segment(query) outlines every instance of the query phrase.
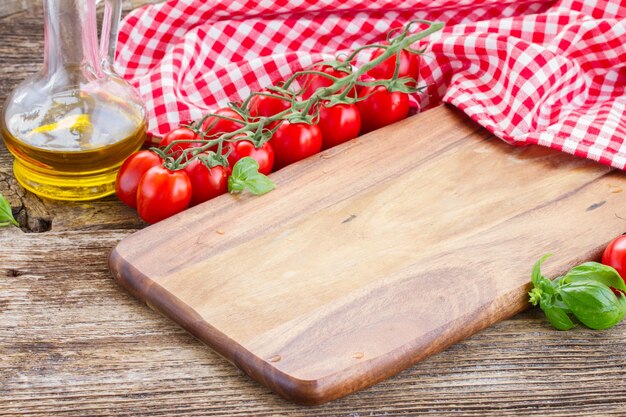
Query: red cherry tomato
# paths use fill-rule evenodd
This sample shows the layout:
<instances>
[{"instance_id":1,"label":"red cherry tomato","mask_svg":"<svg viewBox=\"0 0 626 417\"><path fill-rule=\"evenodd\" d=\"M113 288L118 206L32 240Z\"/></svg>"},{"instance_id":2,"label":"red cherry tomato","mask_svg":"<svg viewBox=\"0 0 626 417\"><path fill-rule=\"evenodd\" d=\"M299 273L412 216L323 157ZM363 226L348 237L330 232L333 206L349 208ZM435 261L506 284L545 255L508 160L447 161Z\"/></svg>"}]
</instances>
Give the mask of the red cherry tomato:
<instances>
[{"instance_id":1,"label":"red cherry tomato","mask_svg":"<svg viewBox=\"0 0 626 417\"><path fill-rule=\"evenodd\" d=\"M303 79L301 83L303 89L302 98L305 100L309 98L314 94L316 90L330 86L334 83L332 80L321 75L313 74L307 74ZM350 74L337 70L331 66L325 65L319 65L312 68L310 70L321 72L337 78L343 78Z\"/></svg>"},{"instance_id":2,"label":"red cherry tomato","mask_svg":"<svg viewBox=\"0 0 626 417\"><path fill-rule=\"evenodd\" d=\"M214 116L209 116L204 121L201 128L207 138L209 139L213 136L225 133L233 132L243 127L243 123L238 123L230 120L224 119ZM228 117L232 119L240 120L243 122L243 118L235 111L227 107L218 109L213 113L217 115Z\"/></svg>"},{"instance_id":3,"label":"red cherry tomato","mask_svg":"<svg viewBox=\"0 0 626 417\"><path fill-rule=\"evenodd\" d=\"M395 92L390 92L383 86L369 86L362 89L359 94L360 97L368 97L363 100L356 103L361 116L362 126L362 132L366 133L406 118L409 112L409 99L407 93Z\"/></svg>"},{"instance_id":4,"label":"red cherry tomato","mask_svg":"<svg viewBox=\"0 0 626 417\"><path fill-rule=\"evenodd\" d=\"M398 75L398 78L407 77L411 77L417 81L419 76L420 56L404 50L402 50L400 54L400 63ZM397 60L395 55L388 58L367 72L368 75L375 79L391 79L394 73ZM382 55L385 51L382 47L374 51L371 58L373 60Z\"/></svg>"},{"instance_id":5,"label":"red cherry tomato","mask_svg":"<svg viewBox=\"0 0 626 417\"><path fill-rule=\"evenodd\" d=\"M285 121L280 126L273 136L270 142L275 154L275 159L274 168L278 169L320 152L322 148L322 137L320 129L317 125L311 125L304 123L292 123Z\"/></svg>"},{"instance_id":6,"label":"red cherry tomato","mask_svg":"<svg viewBox=\"0 0 626 417\"><path fill-rule=\"evenodd\" d=\"M117 175L116 182L116 193L119 199L127 205L134 208L137 208L137 190L139 182L142 176L150 169L161 164L162 160L158 155L151 151L147 150L143 150L133 154L124 161Z\"/></svg>"},{"instance_id":7,"label":"red cherry tomato","mask_svg":"<svg viewBox=\"0 0 626 417\"><path fill-rule=\"evenodd\" d=\"M188 176L191 183L192 193L190 204L192 206L202 203L227 192L228 190L228 177L230 173L230 169L222 166L216 166L210 169L198 159L194 159L183 170Z\"/></svg>"},{"instance_id":8,"label":"red cherry tomato","mask_svg":"<svg viewBox=\"0 0 626 417\"><path fill-rule=\"evenodd\" d=\"M321 105L318 125L322 134L323 146L323 150L345 142L358 136L361 128L361 117L356 105L352 104L338 104L330 107Z\"/></svg>"},{"instance_id":9,"label":"red cherry tomato","mask_svg":"<svg viewBox=\"0 0 626 417\"><path fill-rule=\"evenodd\" d=\"M226 145L231 151L228 157L228 161L231 168L236 164L236 162L245 157L251 157L257 161L259 165L259 172L265 175L271 173L274 163L274 151L269 142L264 143L260 148L256 148L253 143L247 140L239 140L241 141L227 143Z\"/></svg>"},{"instance_id":10,"label":"red cherry tomato","mask_svg":"<svg viewBox=\"0 0 626 417\"><path fill-rule=\"evenodd\" d=\"M137 209L140 216L143 220L149 223L155 223L180 212L184 210L188 207L192 197L192 185L187 173L181 170L172 171L162 166L155 166L147 171L142 177L139 183L137 193Z\"/></svg>"},{"instance_id":11,"label":"red cherry tomato","mask_svg":"<svg viewBox=\"0 0 626 417\"><path fill-rule=\"evenodd\" d=\"M612 267L617 270L617 271L626 283L626 235L621 235L610 242L603 252L601 263ZM614 289L614 292L619 295L619 291Z\"/></svg>"},{"instance_id":12,"label":"red cherry tomato","mask_svg":"<svg viewBox=\"0 0 626 417\"><path fill-rule=\"evenodd\" d=\"M179 140L196 140L201 139L200 135L199 135L191 129L184 127L180 127L171 131L164 137L159 145L162 149L163 148L169 145L173 142ZM194 147L201 146L202 143L186 142L184 143L180 143L175 145L170 149L169 153L173 155L179 155L183 150Z\"/></svg>"},{"instance_id":13,"label":"red cherry tomato","mask_svg":"<svg viewBox=\"0 0 626 417\"><path fill-rule=\"evenodd\" d=\"M250 116L255 117L269 117L277 114L291 107L291 103L289 101L273 97L261 95L255 95L250 100L248 105ZM278 95L276 92L264 91L264 93L271 94L275 96Z\"/></svg>"}]
</instances>

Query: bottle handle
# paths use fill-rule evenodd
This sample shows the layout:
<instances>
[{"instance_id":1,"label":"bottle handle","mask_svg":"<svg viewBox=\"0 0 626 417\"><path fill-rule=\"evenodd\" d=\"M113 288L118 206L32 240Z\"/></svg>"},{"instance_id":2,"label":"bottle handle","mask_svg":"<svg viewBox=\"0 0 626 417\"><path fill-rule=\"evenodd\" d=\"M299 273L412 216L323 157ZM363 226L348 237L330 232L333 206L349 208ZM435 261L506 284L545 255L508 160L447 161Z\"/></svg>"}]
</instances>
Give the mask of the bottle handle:
<instances>
[{"instance_id":1,"label":"bottle handle","mask_svg":"<svg viewBox=\"0 0 626 417\"><path fill-rule=\"evenodd\" d=\"M104 9L102 27L100 37L100 56L103 68L106 72L113 72L113 63L114 63L120 23L122 8L122 0L104 0L105 4Z\"/></svg>"}]
</instances>

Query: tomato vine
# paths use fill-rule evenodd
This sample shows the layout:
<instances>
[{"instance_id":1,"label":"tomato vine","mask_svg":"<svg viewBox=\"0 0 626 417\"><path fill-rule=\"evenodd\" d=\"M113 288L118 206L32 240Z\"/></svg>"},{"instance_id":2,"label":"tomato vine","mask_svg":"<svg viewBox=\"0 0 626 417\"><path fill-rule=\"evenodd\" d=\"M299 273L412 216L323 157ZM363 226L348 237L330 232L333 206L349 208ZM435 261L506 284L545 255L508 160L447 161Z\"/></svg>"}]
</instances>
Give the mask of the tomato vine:
<instances>
[{"instance_id":1,"label":"tomato vine","mask_svg":"<svg viewBox=\"0 0 626 417\"><path fill-rule=\"evenodd\" d=\"M163 165L170 170L182 170L197 158L210 168L219 165L228 166L227 158L230 150L226 149L226 143L247 140L251 142L258 148L270 140L282 122L314 124L319 120L320 105L333 106L339 104L353 104L367 99L369 95L359 96L353 93L359 88L383 86L390 92L411 93L422 91L423 87L416 87L417 80L410 77L399 77L401 55L404 51L416 54L423 54L423 50L412 49L411 45L442 28L443 23L415 20L401 28L397 28L389 32L386 44L372 44L359 47L349 54L329 61L314 63L315 67L328 66L345 75L340 77L319 70L309 69L296 72L286 80L269 87L264 91L254 92L241 103L232 102L227 105L239 118L211 112L198 121L183 126L197 133L197 138L170 141L164 148L150 148L164 160ZM270 116L252 116L249 109L250 102L261 96L289 102L284 110ZM395 69L391 78L367 80L362 77L376 67L395 55ZM309 94L307 99L302 99L308 86L306 82L297 89L292 87L308 76L318 76L331 81L330 85L320 88ZM375 58L355 69L351 66L360 53L369 49L381 51ZM221 120L242 126L234 131L209 134ZM416 25L426 25L426 28L416 33L412 33ZM211 118L211 124L204 123Z\"/></svg>"},{"instance_id":2,"label":"tomato vine","mask_svg":"<svg viewBox=\"0 0 626 417\"><path fill-rule=\"evenodd\" d=\"M328 61L318 62L261 91L254 92L241 102L233 102L197 120L184 123L167 133L159 146L135 153L124 162L117 176L116 191L121 200L137 210L144 220L153 223L227 192L238 193L246 190L257 195L271 191L275 185L266 175L272 171L302 160L330 147L346 142L362 134L405 118L409 113L409 93L421 91L424 87L417 87L421 50L412 49L412 45L442 28L444 24L417 20L390 32L385 42L363 46ZM359 54L371 52L367 60L362 60ZM358 61L367 61L358 67L352 67Z\"/></svg>"}]
</instances>

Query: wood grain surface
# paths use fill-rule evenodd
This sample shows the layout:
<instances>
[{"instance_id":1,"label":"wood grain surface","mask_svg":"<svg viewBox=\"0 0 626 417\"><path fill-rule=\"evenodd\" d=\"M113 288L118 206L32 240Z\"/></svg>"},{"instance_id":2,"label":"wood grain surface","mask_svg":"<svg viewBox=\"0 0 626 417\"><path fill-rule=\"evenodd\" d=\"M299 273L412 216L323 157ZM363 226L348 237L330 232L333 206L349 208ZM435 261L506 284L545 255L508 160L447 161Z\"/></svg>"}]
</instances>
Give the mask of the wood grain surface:
<instances>
[{"instance_id":1,"label":"wood grain surface","mask_svg":"<svg viewBox=\"0 0 626 417\"><path fill-rule=\"evenodd\" d=\"M278 189L263 197L226 195L143 230L119 243L111 257L112 273L133 295L164 313L256 379L290 400L306 404L320 404L373 384L491 324L526 308L530 266L542 255L553 250L552 275L599 254L624 222L613 214L626 205L626 193L613 193L616 188L626 188L626 176L592 162L534 148L514 148L501 142L452 107L441 106L295 164L273 175Z\"/></svg>"},{"instance_id":2,"label":"wood grain surface","mask_svg":"<svg viewBox=\"0 0 626 417\"><path fill-rule=\"evenodd\" d=\"M68 415L187 416L196 415L233 416L414 416L418 415L489 416L626 416L626 350L626 323L601 333L579 327L569 332L553 331L539 310L532 309L502 321L379 384L339 400L315 408L292 405L255 382L169 320L152 311L121 290L110 277L106 261L110 251L120 240L144 226L134 212L112 198L90 203L70 204L37 199L17 186L11 174L11 157L0 143L0 192L8 197L24 228L0 229L0 416ZM41 16L22 14L0 20L0 97L5 97L21 78L36 71L42 59ZM626 219L626 207L614 214Z\"/></svg>"}]
</instances>

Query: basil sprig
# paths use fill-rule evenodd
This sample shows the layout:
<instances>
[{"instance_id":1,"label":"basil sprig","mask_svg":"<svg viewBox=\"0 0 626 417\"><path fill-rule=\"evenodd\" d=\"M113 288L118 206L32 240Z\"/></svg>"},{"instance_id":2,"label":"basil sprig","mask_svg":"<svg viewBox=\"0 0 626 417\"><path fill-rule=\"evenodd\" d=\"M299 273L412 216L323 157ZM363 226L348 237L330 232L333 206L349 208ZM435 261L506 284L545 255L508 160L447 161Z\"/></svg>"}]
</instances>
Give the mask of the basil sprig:
<instances>
[{"instance_id":1,"label":"basil sprig","mask_svg":"<svg viewBox=\"0 0 626 417\"><path fill-rule=\"evenodd\" d=\"M12 213L12 210L10 205L6 198L0 193L0 227L8 226L12 224L16 226L19 226L18 222L15 219Z\"/></svg>"},{"instance_id":2,"label":"basil sprig","mask_svg":"<svg viewBox=\"0 0 626 417\"><path fill-rule=\"evenodd\" d=\"M257 161L250 157L244 157L237 162L233 168L232 174L229 178L228 183L228 189L231 194L240 193L246 189L248 189L253 195L261 195L266 193L275 188L275 184L266 176L259 172L259 165Z\"/></svg>"},{"instance_id":3,"label":"basil sprig","mask_svg":"<svg viewBox=\"0 0 626 417\"><path fill-rule=\"evenodd\" d=\"M533 288L529 293L530 301L533 305L539 305L552 325L559 330L568 330L575 326L570 316L575 317L579 322L592 329L607 329L622 321L626 313L626 284L614 268L595 262L588 262L575 267L562 276L552 281L541 274L541 265L551 255L545 255L534 265L531 276Z\"/></svg>"}]
</instances>

